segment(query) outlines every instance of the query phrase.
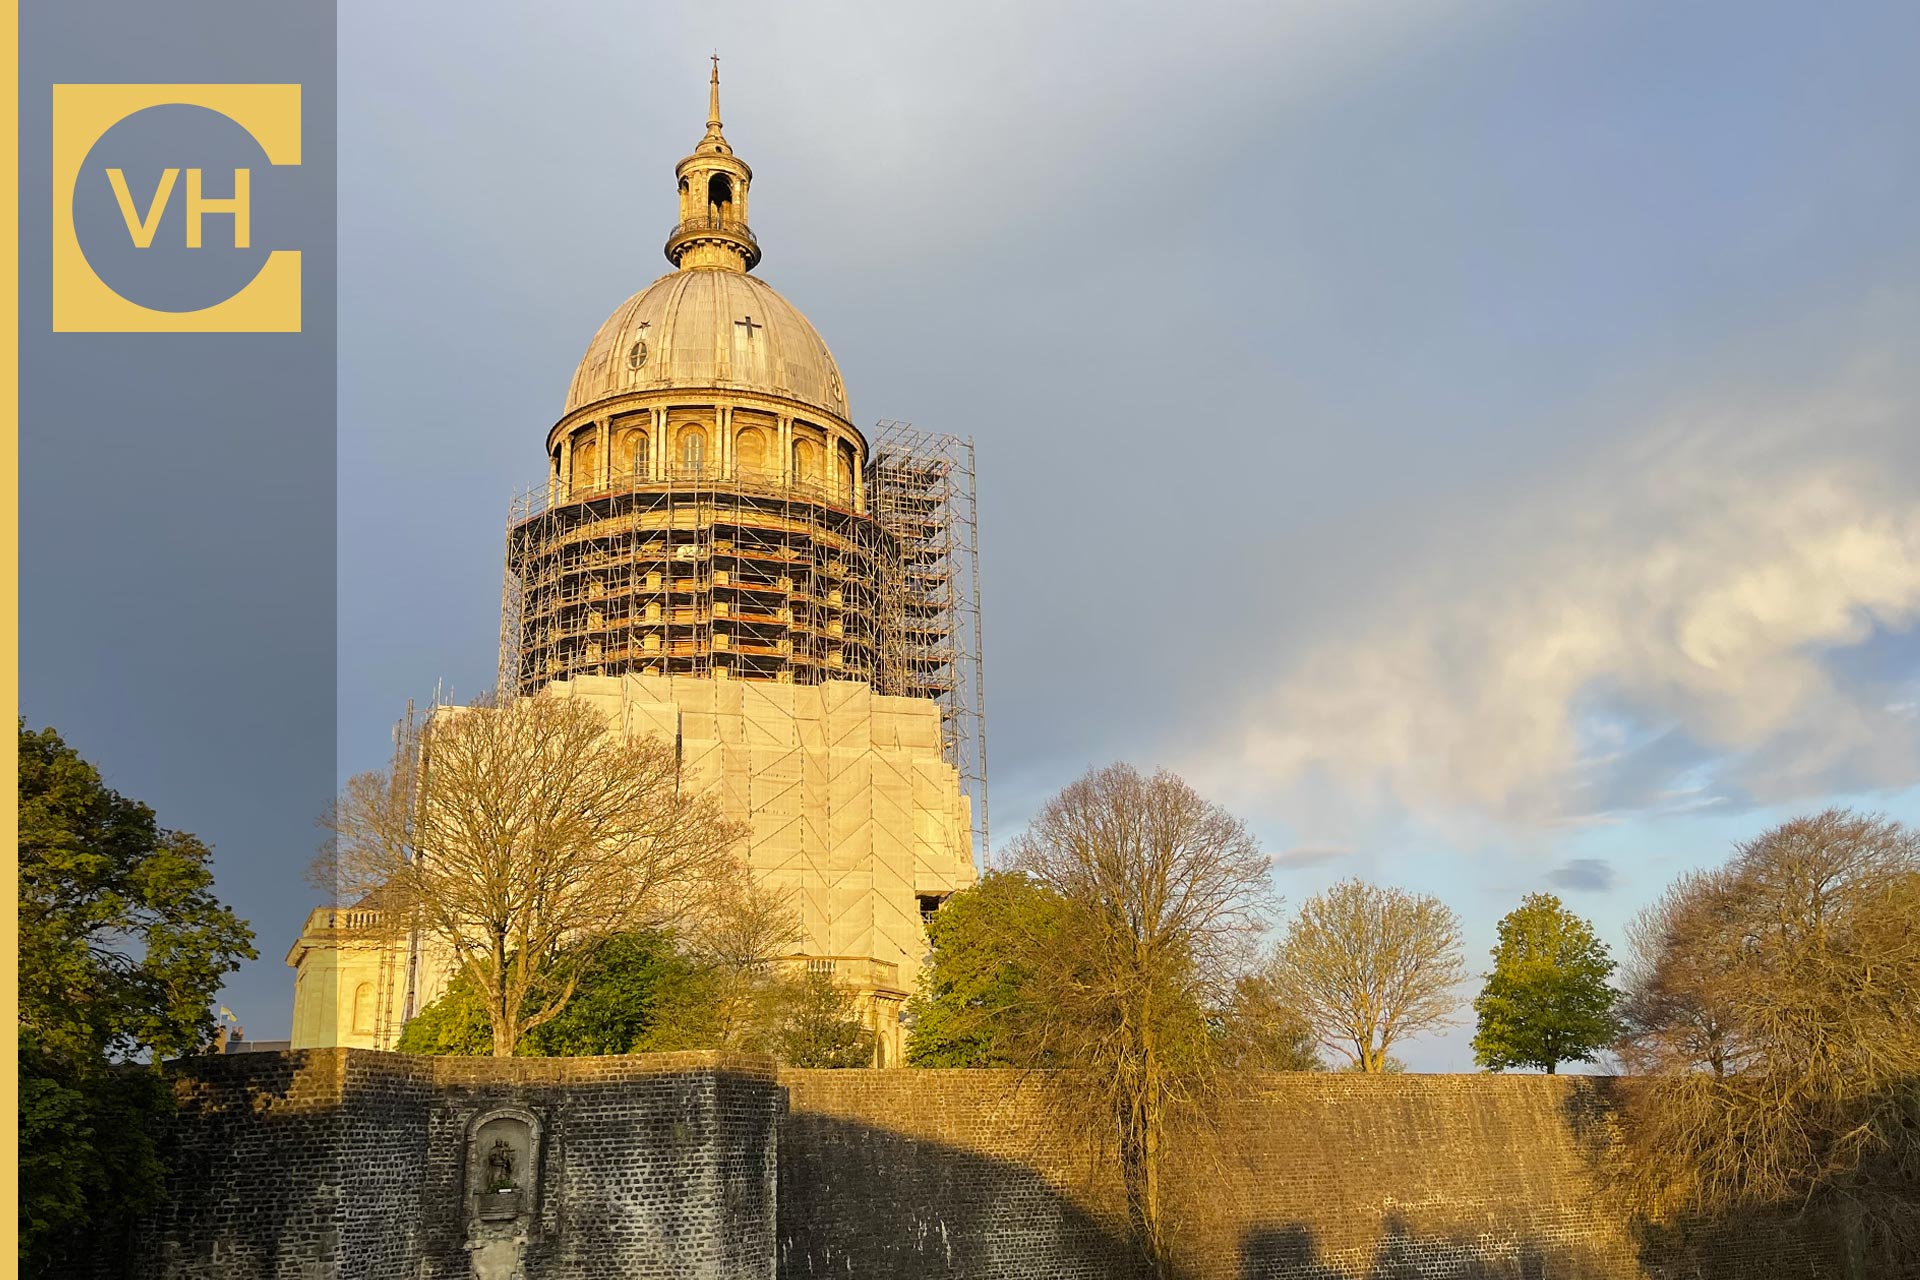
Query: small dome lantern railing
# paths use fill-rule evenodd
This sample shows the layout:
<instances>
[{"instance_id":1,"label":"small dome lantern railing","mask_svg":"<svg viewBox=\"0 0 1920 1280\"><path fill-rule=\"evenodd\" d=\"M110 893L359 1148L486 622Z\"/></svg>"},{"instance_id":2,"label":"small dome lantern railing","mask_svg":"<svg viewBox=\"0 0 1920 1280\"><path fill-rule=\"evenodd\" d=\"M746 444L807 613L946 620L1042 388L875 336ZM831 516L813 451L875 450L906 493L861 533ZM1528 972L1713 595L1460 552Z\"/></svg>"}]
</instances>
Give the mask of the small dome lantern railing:
<instances>
[{"instance_id":1,"label":"small dome lantern railing","mask_svg":"<svg viewBox=\"0 0 1920 1280\"><path fill-rule=\"evenodd\" d=\"M747 248L746 266L750 269L759 262L761 254L757 241L749 225L742 221L720 217L705 216L684 220L675 226L666 240L665 252L669 258L677 262L676 252L689 242L719 236L741 243Z\"/></svg>"}]
</instances>

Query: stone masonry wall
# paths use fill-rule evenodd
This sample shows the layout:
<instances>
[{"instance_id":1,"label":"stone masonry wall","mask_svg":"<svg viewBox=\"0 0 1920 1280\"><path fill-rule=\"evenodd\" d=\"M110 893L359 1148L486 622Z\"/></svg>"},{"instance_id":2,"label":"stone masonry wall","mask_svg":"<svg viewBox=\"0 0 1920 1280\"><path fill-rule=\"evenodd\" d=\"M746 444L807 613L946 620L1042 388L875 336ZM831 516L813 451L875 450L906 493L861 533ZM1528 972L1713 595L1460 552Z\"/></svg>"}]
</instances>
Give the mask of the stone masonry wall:
<instances>
[{"instance_id":1,"label":"stone masonry wall","mask_svg":"<svg viewBox=\"0 0 1920 1280\"><path fill-rule=\"evenodd\" d=\"M1259 1078L1209 1139L1183 1144L1189 1155L1168 1179L1181 1273L1201 1280L1780 1280L1833 1275L1817 1224L1783 1219L1749 1220L1656 1237L1639 1232L1608 1190L1604 1169L1616 1152L1609 1082L1578 1077L1303 1074ZM781 1280L853 1275L868 1280L1087 1280L1130 1273L1112 1160L1052 1123L1044 1095L1016 1073L972 1071L787 1072L789 1107L781 1132L779 1221Z\"/></svg>"},{"instance_id":2,"label":"stone masonry wall","mask_svg":"<svg viewBox=\"0 0 1920 1280\"><path fill-rule=\"evenodd\" d=\"M773 1256L774 1134L783 1099L767 1062L703 1053L564 1059L431 1058L336 1049L195 1059L178 1066L180 1114L169 1135L169 1202L137 1235L133 1257L107 1273L220 1280L260 1277L436 1277L469 1275L467 1135L471 1120L500 1107L520 1107L540 1118L544 1135L522 1266L526 1277L766 1280Z\"/></svg>"},{"instance_id":3,"label":"stone masonry wall","mask_svg":"<svg viewBox=\"0 0 1920 1280\"><path fill-rule=\"evenodd\" d=\"M1135 1274L1112 1157L1057 1123L1041 1086L1017 1073L977 1071L774 1071L766 1061L699 1053L575 1059L430 1059L352 1049L197 1059L177 1066L181 1111L168 1140L171 1200L135 1236L132 1255L98 1274L206 1280L501 1276L524 1280L672 1277L690 1280L1121 1280ZM1781 1214L1649 1235L1609 1193L1607 1171L1618 1155L1611 1081L1571 1077L1308 1075L1255 1078L1206 1140L1187 1140L1166 1178L1182 1276L1202 1280L1820 1280L1836 1275L1820 1225ZM467 1215L475 1202L468 1133L506 1108L539 1118L538 1192L524 1207L507 1265L483 1265Z\"/></svg>"}]
</instances>

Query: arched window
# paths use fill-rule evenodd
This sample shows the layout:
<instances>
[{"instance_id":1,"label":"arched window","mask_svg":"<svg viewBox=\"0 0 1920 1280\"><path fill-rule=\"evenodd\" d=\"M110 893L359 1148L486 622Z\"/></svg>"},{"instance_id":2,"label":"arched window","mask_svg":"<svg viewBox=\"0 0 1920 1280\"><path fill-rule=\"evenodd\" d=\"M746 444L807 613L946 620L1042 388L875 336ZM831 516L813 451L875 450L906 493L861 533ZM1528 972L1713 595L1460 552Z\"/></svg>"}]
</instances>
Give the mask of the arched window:
<instances>
[{"instance_id":1,"label":"arched window","mask_svg":"<svg viewBox=\"0 0 1920 1280\"><path fill-rule=\"evenodd\" d=\"M708 185L708 216L717 221L723 222L732 220L732 203L733 197L731 180L724 174L715 174L710 179Z\"/></svg>"},{"instance_id":2,"label":"arched window","mask_svg":"<svg viewBox=\"0 0 1920 1280\"><path fill-rule=\"evenodd\" d=\"M703 432L695 427L682 432L680 437L681 457L682 466L691 471L697 471L703 468L706 438Z\"/></svg>"},{"instance_id":3,"label":"arched window","mask_svg":"<svg viewBox=\"0 0 1920 1280\"><path fill-rule=\"evenodd\" d=\"M793 471L794 479L799 482L810 483L816 479L816 448L811 442L804 440L796 440L793 447Z\"/></svg>"},{"instance_id":4,"label":"arched window","mask_svg":"<svg viewBox=\"0 0 1920 1280\"><path fill-rule=\"evenodd\" d=\"M375 989L373 983L363 982L358 985L354 994L352 1018L352 1033L362 1035L370 1035L374 1033L375 1009Z\"/></svg>"},{"instance_id":5,"label":"arched window","mask_svg":"<svg viewBox=\"0 0 1920 1280\"><path fill-rule=\"evenodd\" d=\"M632 439L631 456L631 467L634 475L644 478L649 474L649 437L645 431L635 432Z\"/></svg>"},{"instance_id":6,"label":"arched window","mask_svg":"<svg viewBox=\"0 0 1920 1280\"><path fill-rule=\"evenodd\" d=\"M593 488L597 482L597 441L590 436L575 441L572 452L570 484L576 489L585 490Z\"/></svg>"},{"instance_id":7,"label":"arched window","mask_svg":"<svg viewBox=\"0 0 1920 1280\"><path fill-rule=\"evenodd\" d=\"M842 442L838 445L839 461L838 475L839 487L839 496L851 500L855 493L855 452L849 444Z\"/></svg>"},{"instance_id":8,"label":"arched window","mask_svg":"<svg viewBox=\"0 0 1920 1280\"><path fill-rule=\"evenodd\" d=\"M745 428L736 436L735 455L737 468L744 473L759 474L766 470L767 445L765 432L755 428Z\"/></svg>"}]
</instances>

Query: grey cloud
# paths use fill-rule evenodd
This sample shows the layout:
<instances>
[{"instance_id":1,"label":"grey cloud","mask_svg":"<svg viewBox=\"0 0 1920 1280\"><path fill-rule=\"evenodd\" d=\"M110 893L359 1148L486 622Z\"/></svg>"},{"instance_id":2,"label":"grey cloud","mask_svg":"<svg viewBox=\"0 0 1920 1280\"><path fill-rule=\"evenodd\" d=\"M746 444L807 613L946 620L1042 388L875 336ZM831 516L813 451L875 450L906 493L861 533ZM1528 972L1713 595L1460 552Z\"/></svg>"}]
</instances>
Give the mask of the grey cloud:
<instances>
[{"instance_id":1,"label":"grey cloud","mask_svg":"<svg viewBox=\"0 0 1920 1280\"><path fill-rule=\"evenodd\" d=\"M1298 846L1270 856L1270 864L1276 868L1289 869L1319 866L1335 862L1352 855L1356 850L1350 846L1323 845L1319 846Z\"/></svg>"},{"instance_id":2,"label":"grey cloud","mask_svg":"<svg viewBox=\"0 0 1920 1280\"><path fill-rule=\"evenodd\" d=\"M1598 858L1577 858L1569 861L1549 872L1546 877L1547 882L1555 887L1569 890L1602 892L1612 888L1617 880L1611 865Z\"/></svg>"}]
</instances>

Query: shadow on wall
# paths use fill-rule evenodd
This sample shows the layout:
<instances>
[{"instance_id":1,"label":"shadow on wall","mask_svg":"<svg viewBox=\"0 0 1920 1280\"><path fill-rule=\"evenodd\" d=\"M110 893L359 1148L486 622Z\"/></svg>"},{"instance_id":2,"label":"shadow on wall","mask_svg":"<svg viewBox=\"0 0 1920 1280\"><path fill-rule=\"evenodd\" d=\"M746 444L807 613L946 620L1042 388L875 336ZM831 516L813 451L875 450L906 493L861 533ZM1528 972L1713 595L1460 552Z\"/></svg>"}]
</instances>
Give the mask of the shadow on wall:
<instances>
[{"instance_id":1,"label":"shadow on wall","mask_svg":"<svg viewBox=\"0 0 1920 1280\"><path fill-rule=\"evenodd\" d=\"M263 1276L468 1277L472 1243L487 1233L490 1209L522 1246L515 1269L531 1279L633 1280L637 1277L764 1277L774 1252L772 1141L783 1100L769 1063L702 1053L567 1059L426 1058L359 1050L333 1049L196 1058L173 1064L180 1108L167 1133L168 1198L136 1232L127 1258L100 1258L88 1274L180 1280L254 1280ZM479 1125L503 1109L530 1113L543 1136L503 1168L510 1185L482 1193L474 1144L490 1132Z\"/></svg>"},{"instance_id":2,"label":"shadow on wall","mask_svg":"<svg viewBox=\"0 0 1920 1280\"><path fill-rule=\"evenodd\" d=\"M1613 1280L1620 1273L1608 1260L1591 1256L1585 1250L1528 1240L1505 1243L1418 1235L1399 1215L1389 1215L1371 1257L1349 1266L1322 1256L1311 1228L1304 1225L1256 1229L1242 1237L1237 1280L1479 1280Z\"/></svg>"},{"instance_id":3,"label":"shadow on wall","mask_svg":"<svg viewBox=\"0 0 1920 1280\"><path fill-rule=\"evenodd\" d=\"M1742 1280L1837 1280L1846 1274L1839 1241L1829 1220L1801 1205L1754 1206L1733 1216L1687 1218L1668 1223L1654 1223L1634 1214L1627 1219L1639 1262L1647 1276L1685 1278L1726 1276L1731 1266ZM1585 1089L1567 1094L1561 1106L1568 1131L1601 1186L1623 1206L1630 1200L1627 1189L1620 1184L1628 1149L1622 1142L1631 1091L1651 1086L1649 1079L1628 1077L1588 1077ZM1905 1274L1920 1277L1920 1266Z\"/></svg>"},{"instance_id":4,"label":"shadow on wall","mask_svg":"<svg viewBox=\"0 0 1920 1280\"><path fill-rule=\"evenodd\" d=\"M167 1166L167 1196L148 1217L122 1238L101 1240L83 1273L100 1277L171 1276L209 1273L273 1275L296 1273L317 1257L333 1258L340 1246L331 1195L316 1188L345 1128L337 1106L343 1085L343 1061L339 1054L299 1051L192 1060L193 1070L173 1077L179 1110L161 1138Z\"/></svg>"},{"instance_id":5,"label":"shadow on wall","mask_svg":"<svg viewBox=\"0 0 1920 1280\"><path fill-rule=\"evenodd\" d=\"M1119 1227L1086 1209L1068 1190L1021 1161L966 1151L941 1142L838 1117L791 1113L779 1152L779 1280L848 1277L929 1280L1122 1280L1145 1275L1136 1252Z\"/></svg>"}]
</instances>

